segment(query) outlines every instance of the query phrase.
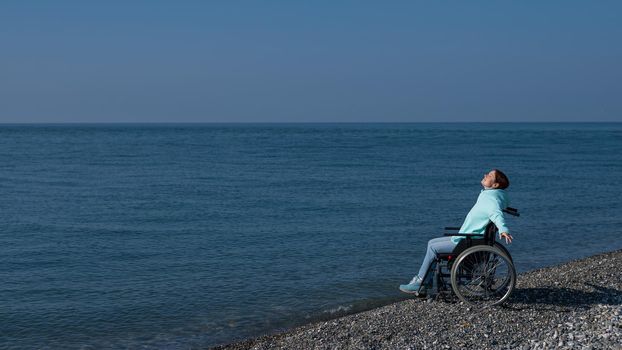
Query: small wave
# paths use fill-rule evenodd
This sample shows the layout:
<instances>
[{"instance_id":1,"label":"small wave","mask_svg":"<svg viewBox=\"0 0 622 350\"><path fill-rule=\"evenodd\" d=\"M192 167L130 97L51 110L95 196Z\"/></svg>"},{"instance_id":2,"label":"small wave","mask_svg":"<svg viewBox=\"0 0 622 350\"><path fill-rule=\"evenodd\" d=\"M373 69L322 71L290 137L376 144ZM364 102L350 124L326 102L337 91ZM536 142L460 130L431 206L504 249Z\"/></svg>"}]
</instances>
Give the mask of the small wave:
<instances>
[{"instance_id":1,"label":"small wave","mask_svg":"<svg viewBox=\"0 0 622 350\"><path fill-rule=\"evenodd\" d=\"M369 310L391 304L398 301L403 300L403 298L387 297L382 298L376 298L359 300L349 303L330 307L315 314L307 315L306 319L312 322L321 321L325 321Z\"/></svg>"},{"instance_id":2,"label":"small wave","mask_svg":"<svg viewBox=\"0 0 622 350\"><path fill-rule=\"evenodd\" d=\"M348 313L352 310L354 305L351 304L346 306L340 305L335 308L330 308L332 309L322 311L323 314L329 314L331 315L344 313Z\"/></svg>"}]
</instances>

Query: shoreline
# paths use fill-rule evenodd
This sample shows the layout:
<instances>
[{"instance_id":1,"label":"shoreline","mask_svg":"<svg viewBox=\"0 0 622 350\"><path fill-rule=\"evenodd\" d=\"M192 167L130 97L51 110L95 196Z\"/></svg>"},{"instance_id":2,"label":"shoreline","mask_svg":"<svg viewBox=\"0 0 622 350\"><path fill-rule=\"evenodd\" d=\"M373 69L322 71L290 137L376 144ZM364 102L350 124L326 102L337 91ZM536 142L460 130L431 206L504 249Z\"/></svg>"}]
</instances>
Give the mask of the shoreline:
<instances>
[{"instance_id":1,"label":"shoreline","mask_svg":"<svg viewBox=\"0 0 622 350\"><path fill-rule=\"evenodd\" d=\"M572 261L519 274L516 288L508 301L502 307L480 310L474 310L456 300L448 301L412 298L369 310L293 328L286 331L213 347L219 350L260 349L331 349L338 348L361 349L383 349L470 348L493 349L503 348L518 349L569 349L573 348L622 349L622 249Z\"/></svg>"}]
</instances>

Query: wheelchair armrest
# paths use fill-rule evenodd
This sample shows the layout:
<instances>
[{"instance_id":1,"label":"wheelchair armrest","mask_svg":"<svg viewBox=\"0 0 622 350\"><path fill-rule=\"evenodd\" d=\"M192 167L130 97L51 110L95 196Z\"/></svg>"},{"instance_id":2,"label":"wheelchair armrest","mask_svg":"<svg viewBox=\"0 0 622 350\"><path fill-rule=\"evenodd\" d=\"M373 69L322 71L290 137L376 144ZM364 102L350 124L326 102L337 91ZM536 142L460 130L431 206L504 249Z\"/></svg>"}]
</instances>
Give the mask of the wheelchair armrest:
<instances>
[{"instance_id":1,"label":"wheelchair armrest","mask_svg":"<svg viewBox=\"0 0 622 350\"><path fill-rule=\"evenodd\" d=\"M484 235L485 234L473 233L444 233L444 236L458 236L467 237L478 236L483 237Z\"/></svg>"}]
</instances>

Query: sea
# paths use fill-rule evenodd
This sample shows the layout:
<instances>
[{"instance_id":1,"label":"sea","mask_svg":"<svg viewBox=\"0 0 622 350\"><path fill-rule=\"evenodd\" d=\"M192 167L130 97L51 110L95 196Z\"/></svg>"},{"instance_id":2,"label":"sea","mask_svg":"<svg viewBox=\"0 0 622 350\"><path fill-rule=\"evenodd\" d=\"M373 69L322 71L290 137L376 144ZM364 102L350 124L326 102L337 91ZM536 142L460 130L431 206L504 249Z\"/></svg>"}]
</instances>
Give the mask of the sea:
<instances>
[{"instance_id":1,"label":"sea","mask_svg":"<svg viewBox=\"0 0 622 350\"><path fill-rule=\"evenodd\" d=\"M0 125L0 349L60 349L121 348L170 349L207 348L368 309L410 298L397 289L412 278L422 261L428 240L442 235L446 226L459 226L480 192L482 175L496 167L510 178L509 197L522 216L506 218L515 242L508 246L519 273L622 248L622 123L426 123L399 124L371 123L367 124L62 124Z\"/></svg>"}]
</instances>

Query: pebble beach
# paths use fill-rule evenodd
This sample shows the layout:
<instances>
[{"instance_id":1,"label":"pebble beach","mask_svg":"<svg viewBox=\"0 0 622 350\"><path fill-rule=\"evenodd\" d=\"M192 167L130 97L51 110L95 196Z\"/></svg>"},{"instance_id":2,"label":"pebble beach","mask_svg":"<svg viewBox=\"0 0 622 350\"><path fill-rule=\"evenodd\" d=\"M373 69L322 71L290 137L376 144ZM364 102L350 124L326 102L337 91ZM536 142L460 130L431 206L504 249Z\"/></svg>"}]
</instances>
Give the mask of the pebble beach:
<instances>
[{"instance_id":1,"label":"pebble beach","mask_svg":"<svg viewBox=\"0 0 622 350\"><path fill-rule=\"evenodd\" d=\"M508 301L502 306L479 310L454 300L435 300L414 298L394 303L386 306L331 320L310 324L287 331L214 348L219 350L258 349L461 349L465 348L492 349L622 349L622 249L565 263L561 265L534 270L519 275L516 288Z\"/></svg>"}]
</instances>

